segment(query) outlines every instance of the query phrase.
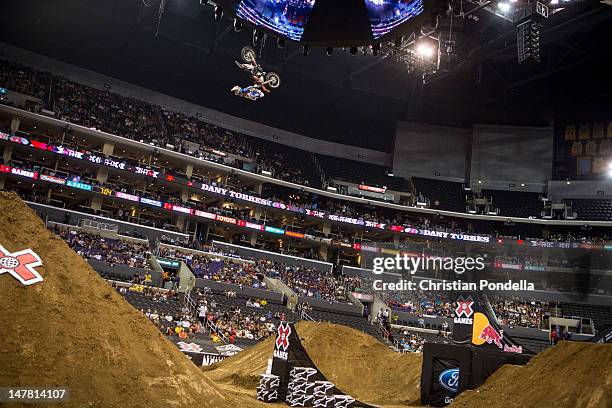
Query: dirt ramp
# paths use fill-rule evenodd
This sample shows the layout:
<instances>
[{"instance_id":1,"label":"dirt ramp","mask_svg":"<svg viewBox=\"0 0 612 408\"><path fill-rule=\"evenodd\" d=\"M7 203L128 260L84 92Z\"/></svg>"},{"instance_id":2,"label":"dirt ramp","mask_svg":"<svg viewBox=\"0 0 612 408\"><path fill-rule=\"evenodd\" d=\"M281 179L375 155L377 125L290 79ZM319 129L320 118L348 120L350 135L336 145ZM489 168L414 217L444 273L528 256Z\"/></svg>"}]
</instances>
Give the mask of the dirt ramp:
<instances>
[{"instance_id":1,"label":"dirt ramp","mask_svg":"<svg viewBox=\"0 0 612 408\"><path fill-rule=\"evenodd\" d=\"M341 390L361 401L376 404L397 405L418 403L420 396L419 388L422 359L420 355L414 354L400 355L367 334L345 326L328 323L301 322L296 325L298 333L304 347L320 371ZM254 395L259 379L259 374L265 371L268 359L272 357L273 339L268 339L260 344L236 356L223 361L210 368L208 374L211 378L250 391Z\"/></svg>"},{"instance_id":2,"label":"dirt ramp","mask_svg":"<svg viewBox=\"0 0 612 408\"><path fill-rule=\"evenodd\" d=\"M30 286L23 285L7 273L0 275L0 324L4 334L0 343L0 383L3 387L52 386L70 388L70 400L60 406L75 407L225 407L238 405L235 400L228 400L206 376L171 344L162 335L151 323L134 309L92 270L90 266L61 240L49 232L35 214L14 194L0 192L0 244L10 252L31 248L42 258L43 266L36 268L45 280Z\"/></svg>"},{"instance_id":3,"label":"dirt ramp","mask_svg":"<svg viewBox=\"0 0 612 408\"><path fill-rule=\"evenodd\" d=\"M537 355L526 366L503 366L487 379L485 383L476 390L467 391L461 394L451 406L456 407L485 408L540 407L551 406L563 408L577 407L588 408L612 407L612 345L571 342L562 342L557 345Z\"/></svg>"}]
</instances>

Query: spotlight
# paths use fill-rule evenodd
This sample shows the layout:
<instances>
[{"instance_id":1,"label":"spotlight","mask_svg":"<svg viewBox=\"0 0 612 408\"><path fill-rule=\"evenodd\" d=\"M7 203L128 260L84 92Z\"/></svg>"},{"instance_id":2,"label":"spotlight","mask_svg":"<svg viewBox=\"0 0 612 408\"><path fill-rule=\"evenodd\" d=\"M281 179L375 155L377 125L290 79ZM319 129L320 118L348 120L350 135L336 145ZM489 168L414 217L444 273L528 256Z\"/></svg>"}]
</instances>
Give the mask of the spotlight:
<instances>
[{"instance_id":1,"label":"spotlight","mask_svg":"<svg viewBox=\"0 0 612 408\"><path fill-rule=\"evenodd\" d=\"M286 43L285 39L281 38L278 38L277 41L277 46L280 50L281 49L285 48L286 44Z\"/></svg>"},{"instance_id":2,"label":"spotlight","mask_svg":"<svg viewBox=\"0 0 612 408\"><path fill-rule=\"evenodd\" d=\"M511 4L507 2L503 1L498 3L498 7L500 11L504 13L508 13L511 9Z\"/></svg>"},{"instance_id":3,"label":"spotlight","mask_svg":"<svg viewBox=\"0 0 612 408\"><path fill-rule=\"evenodd\" d=\"M376 43L372 45L372 51L374 56L377 56L380 49L380 43Z\"/></svg>"},{"instance_id":4,"label":"spotlight","mask_svg":"<svg viewBox=\"0 0 612 408\"><path fill-rule=\"evenodd\" d=\"M353 54L353 56L357 54L357 47L350 47L350 52L352 56Z\"/></svg>"},{"instance_id":5,"label":"spotlight","mask_svg":"<svg viewBox=\"0 0 612 408\"><path fill-rule=\"evenodd\" d=\"M214 17L215 21L219 21L222 18L223 14L223 9L219 6L215 6L214 11Z\"/></svg>"},{"instance_id":6,"label":"spotlight","mask_svg":"<svg viewBox=\"0 0 612 408\"><path fill-rule=\"evenodd\" d=\"M416 45L416 53L420 56L424 58L428 58L432 56L434 54L434 50L432 46L426 43L423 42Z\"/></svg>"},{"instance_id":7,"label":"spotlight","mask_svg":"<svg viewBox=\"0 0 612 408\"><path fill-rule=\"evenodd\" d=\"M239 32L241 31L243 26L242 22L235 18L234 20L234 24L233 24L235 32Z\"/></svg>"},{"instance_id":8,"label":"spotlight","mask_svg":"<svg viewBox=\"0 0 612 408\"><path fill-rule=\"evenodd\" d=\"M304 56L308 56L308 53L309 55L311 49L309 45L305 44L303 45L302 46L302 55Z\"/></svg>"},{"instance_id":9,"label":"spotlight","mask_svg":"<svg viewBox=\"0 0 612 408\"><path fill-rule=\"evenodd\" d=\"M325 52L326 56L330 57L333 53L333 47L327 47Z\"/></svg>"}]
</instances>

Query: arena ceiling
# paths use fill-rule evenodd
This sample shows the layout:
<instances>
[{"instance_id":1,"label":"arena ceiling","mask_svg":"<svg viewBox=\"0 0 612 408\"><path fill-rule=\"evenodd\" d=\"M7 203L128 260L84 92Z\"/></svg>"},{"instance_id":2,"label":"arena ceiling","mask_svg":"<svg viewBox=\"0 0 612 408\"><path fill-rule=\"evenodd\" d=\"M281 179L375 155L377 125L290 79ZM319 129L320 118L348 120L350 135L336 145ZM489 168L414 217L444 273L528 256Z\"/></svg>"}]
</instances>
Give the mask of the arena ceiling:
<instances>
[{"instance_id":1,"label":"arena ceiling","mask_svg":"<svg viewBox=\"0 0 612 408\"><path fill-rule=\"evenodd\" d=\"M352 56L348 50L336 49L328 58L323 48L313 48L308 56L303 56L302 45L290 42L282 49L277 48L275 37L268 37L261 59L265 67L281 73L283 84L274 94L257 102L239 100L228 91L235 84L245 85L248 79L233 64L243 46L252 43L252 30L246 27L239 33L234 32L231 18L214 19L214 7L200 4L199 0L165 0L160 20L160 0L4 0L1 13L8 17L0 27L2 41L88 69L238 116L319 138L387 151L392 149L395 120L410 119L442 124L469 125L474 122L488 123L542 124L548 122L559 104L570 106L577 100L609 100L612 90L609 68L612 58L612 7L593 1L584 1L544 21L542 31L542 58L539 64L517 64L515 26L466 0L454 2L454 16L462 9L477 18L453 18L452 25L457 41L456 60L449 71L430 76L424 85L421 74L408 73L405 65L390 58L360 54ZM438 22L439 31L450 30L450 15L443 15Z\"/></svg>"}]
</instances>

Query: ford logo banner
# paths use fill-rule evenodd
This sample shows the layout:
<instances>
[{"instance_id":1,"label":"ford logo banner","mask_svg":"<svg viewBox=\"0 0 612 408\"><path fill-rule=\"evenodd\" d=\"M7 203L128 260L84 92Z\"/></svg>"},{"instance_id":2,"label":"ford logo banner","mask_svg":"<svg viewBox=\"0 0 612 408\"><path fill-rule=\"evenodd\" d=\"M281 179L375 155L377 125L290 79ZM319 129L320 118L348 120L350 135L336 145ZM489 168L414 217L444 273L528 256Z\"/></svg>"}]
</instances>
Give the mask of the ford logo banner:
<instances>
[{"instance_id":1,"label":"ford logo banner","mask_svg":"<svg viewBox=\"0 0 612 408\"><path fill-rule=\"evenodd\" d=\"M458 389L459 377L459 368L453 368L443 371L439 376L439 383L446 389L452 392L457 393Z\"/></svg>"}]
</instances>

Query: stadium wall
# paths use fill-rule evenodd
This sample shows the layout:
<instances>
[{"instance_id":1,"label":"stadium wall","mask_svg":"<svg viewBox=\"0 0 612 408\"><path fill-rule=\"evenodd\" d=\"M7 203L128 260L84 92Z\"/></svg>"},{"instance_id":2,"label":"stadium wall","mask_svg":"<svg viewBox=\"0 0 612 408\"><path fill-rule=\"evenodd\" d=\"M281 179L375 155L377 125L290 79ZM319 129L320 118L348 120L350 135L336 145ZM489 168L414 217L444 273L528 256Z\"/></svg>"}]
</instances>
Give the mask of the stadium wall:
<instances>
[{"instance_id":1,"label":"stadium wall","mask_svg":"<svg viewBox=\"0 0 612 408\"><path fill-rule=\"evenodd\" d=\"M473 125L473 133L472 152L470 176L472 182L482 179L481 187L486 188L500 188L505 186L509 183L525 183L527 191L542 191L544 185L552 176L553 146L553 128L546 127L501 126L493 125Z\"/></svg>"},{"instance_id":2,"label":"stadium wall","mask_svg":"<svg viewBox=\"0 0 612 408\"><path fill-rule=\"evenodd\" d=\"M140 225L135 224L124 221L108 218L71 210L51 206L45 204L30 202L25 203L36 212L40 216L44 215L44 218L53 222L70 225L78 225L81 220L85 219L114 224L119 227L119 234L144 237L148 238L151 246L164 235L176 239L188 239L189 235L177 232Z\"/></svg>"},{"instance_id":3,"label":"stadium wall","mask_svg":"<svg viewBox=\"0 0 612 408\"><path fill-rule=\"evenodd\" d=\"M319 299L311 297L298 296L298 303L308 303L312 307L317 310L322 311L328 311L328 312L345 314L353 316L363 316L363 305L350 304L346 303L332 302L323 299Z\"/></svg>"},{"instance_id":4,"label":"stadium wall","mask_svg":"<svg viewBox=\"0 0 612 408\"><path fill-rule=\"evenodd\" d=\"M442 179L451 181L464 182L466 173L466 164L469 142L470 130L466 129L413 122L397 122L395 145L393 156L393 175L408 178L413 176Z\"/></svg>"},{"instance_id":5,"label":"stadium wall","mask_svg":"<svg viewBox=\"0 0 612 408\"><path fill-rule=\"evenodd\" d=\"M547 127L506 126L494 125L475 125L471 128L463 128L433 125L414 122L398 122L393 155L393 169L394 175L408 178L414 176L461 182L469 181L471 185L481 180L480 188L510 189L509 184L525 184L523 191L542 192L552 175L553 145L553 128Z\"/></svg>"},{"instance_id":6,"label":"stadium wall","mask_svg":"<svg viewBox=\"0 0 612 408\"><path fill-rule=\"evenodd\" d=\"M147 273L151 273L152 281L154 286L161 286L162 276L161 272L148 269L136 268L121 264L110 265L111 264L93 259L87 259L87 261L95 271L104 276L111 276L111 280L113 276L120 276L126 280L131 280L134 274L138 274L142 277Z\"/></svg>"},{"instance_id":7,"label":"stadium wall","mask_svg":"<svg viewBox=\"0 0 612 408\"><path fill-rule=\"evenodd\" d=\"M234 291L238 297L239 296L250 298L266 299L280 304L283 300L283 297L281 293L245 286L238 285L201 278L196 278L195 287L198 288L208 288L217 293L224 293L228 291Z\"/></svg>"}]
</instances>

